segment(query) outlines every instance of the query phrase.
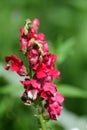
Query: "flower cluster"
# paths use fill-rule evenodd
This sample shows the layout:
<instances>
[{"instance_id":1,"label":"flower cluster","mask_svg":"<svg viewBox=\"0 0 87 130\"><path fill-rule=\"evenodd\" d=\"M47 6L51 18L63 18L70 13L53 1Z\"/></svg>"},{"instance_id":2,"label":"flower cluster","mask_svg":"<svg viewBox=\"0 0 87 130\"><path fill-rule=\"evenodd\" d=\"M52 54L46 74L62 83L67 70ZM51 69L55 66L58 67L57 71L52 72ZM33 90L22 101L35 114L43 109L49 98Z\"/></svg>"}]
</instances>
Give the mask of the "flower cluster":
<instances>
[{"instance_id":1,"label":"flower cluster","mask_svg":"<svg viewBox=\"0 0 87 130\"><path fill-rule=\"evenodd\" d=\"M5 69L8 70L11 68L12 71L16 71L20 76L26 76L24 81L20 81L24 87L25 90L21 98L23 102L24 101L27 104L35 103L35 101L45 102L44 105L44 109L48 112L50 119L52 119L56 120L59 115L60 115L62 108L63 108L62 103L64 101L64 97L57 91L57 88L55 84L53 84L53 78L60 79L60 71L55 68L55 63L57 59L57 56L54 54L49 53L48 43L45 40L45 35L42 33L38 33L38 31L37 31L40 24L39 20L36 18L32 21L31 22L28 18L26 21L25 26L20 29L20 51L25 55L28 60L29 66L28 68L25 67L23 61L19 59L16 55L13 55L5 57L5 61L7 62ZM40 102L39 104L41 104Z\"/></svg>"}]
</instances>

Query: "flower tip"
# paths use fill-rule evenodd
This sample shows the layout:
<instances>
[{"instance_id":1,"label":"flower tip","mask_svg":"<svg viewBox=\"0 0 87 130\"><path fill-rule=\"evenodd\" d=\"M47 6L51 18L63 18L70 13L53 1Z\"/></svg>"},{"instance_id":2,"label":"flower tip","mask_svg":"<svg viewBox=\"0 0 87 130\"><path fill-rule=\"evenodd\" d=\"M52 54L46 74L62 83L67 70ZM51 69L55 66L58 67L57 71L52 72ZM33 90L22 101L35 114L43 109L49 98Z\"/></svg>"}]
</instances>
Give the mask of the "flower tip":
<instances>
[{"instance_id":1,"label":"flower tip","mask_svg":"<svg viewBox=\"0 0 87 130\"><path fill-rule=\"evenodd\" d=\"M35 30L38 29L38 28L40 24L40 22L38 18L36 18L32 21L32 25Z\"/></svg>"}]
</instances>

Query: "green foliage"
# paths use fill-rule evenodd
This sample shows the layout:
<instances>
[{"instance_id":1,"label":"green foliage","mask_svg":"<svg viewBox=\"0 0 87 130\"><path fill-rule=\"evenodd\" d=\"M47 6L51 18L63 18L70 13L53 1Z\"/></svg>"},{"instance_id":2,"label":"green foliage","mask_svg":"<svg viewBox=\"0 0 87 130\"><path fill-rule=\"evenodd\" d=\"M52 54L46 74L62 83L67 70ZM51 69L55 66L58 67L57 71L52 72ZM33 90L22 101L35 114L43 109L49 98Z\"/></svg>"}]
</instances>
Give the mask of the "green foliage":
<instances>
[{"instance_id":1,"label":"green foliage","mask_svg":"<svg viewBox=\"0 0 87 130\"><path fill-rule=\"evenodd\" d=\"M83 91L85 90L79 88L75 86L68 85L64 84L63 84L59 85L59 86L58 90L64 95L66 96L64 97L75 98L84 98L82 99L87 98L87 91Z\"/></svg>"},{"instance_id":2,"label":"green foliage","mask_svg":"<svg viewBox=\"0 0 87 130\"><path fill-rule=\"evenodd\" d=\"M19 49L19 28L24 24L24 20L28 18L32 19L36 17L40 19L41 23L40 30L46 34L46 39L49 43L51 53L54 53L58 55L58 58L56 66L60 70L61 74L61 81L59 82L55 81L58 87L58 90L64 95L66 100L64 104L65 108L74 112L74 119L72 113L69 115L67 111L63 111L62 118L60 116L59 122L55 122L51 121L47 123L48 127L52 127L53 130L69 130L73 128L78 124L82 124L79 120L76 115L79 114L83 125L77 125L80 130L86 129L85 124L86 119L81 117L81 115L87 116L87 1L85 0L56 0L54 1L50 0L50 2L45 0L44 1L38 0L37 1L33 0L31 1L27 0L23 1L19 0L11 1L1 0L0 3L0 60L0 115L0 130L5 130L9 129L16 130L22 129L20 130L38 129L38 123L33 115L33 110L32 106L28 107L21 103L20 97L24 89L21 84L20 86L19 80L22 79L16 74L10 72L6 72L4 69L5 64L4 60L4 56L13 54L14 53L21 57L21 59L24 59L26 65L26 59L20 54ZM70 119L71 123L67 123ZM76 125L74 122L75 119ZM66 123L63 121L67 121Z\"/></svg>"},{"instance_id":3,"label":"green foliage","mask_svg":"<svg viewBox=\"0 0 87 130\"><path fill-rule=\"evenodd\" d=\"M69 57L73 55L74 51L73 49L75 45L75 39L73 38L71 38L67 40L64 42L63 42L61 37L60 36L54 46L50 46L50 48L51 52L52 52L58 56L57 65L61 64ZM56 49L55 50L55 48L56 48Z\"/></svg>"}]
</instances>

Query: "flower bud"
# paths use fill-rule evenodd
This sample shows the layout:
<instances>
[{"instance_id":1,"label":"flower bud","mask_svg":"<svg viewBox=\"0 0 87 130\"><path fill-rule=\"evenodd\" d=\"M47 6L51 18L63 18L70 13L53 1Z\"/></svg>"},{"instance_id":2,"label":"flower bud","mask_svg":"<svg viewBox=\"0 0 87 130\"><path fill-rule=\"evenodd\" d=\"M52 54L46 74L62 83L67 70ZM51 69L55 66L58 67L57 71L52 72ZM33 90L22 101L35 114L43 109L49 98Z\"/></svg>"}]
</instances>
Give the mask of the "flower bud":
<instances>
[{"instance_id":1,"label":"flower bud","mask_svg":"<svg viewBox=\"0 0 87 130\"><path fill-rule=\"evenodd\" d=\"M27 43L28 45L27 39L23 38L21 38L20 41L20 51L24 52L24 54L27 50Z\"/></svg>"},{"instance_id":2,"label":"flower bud","mask_svg":"<svg viewBox=\"0 0 87 130\"><path fill-rule=\"evenodd\" d=\"M40 24L39 20L40 19L36 18L32 21L32 27L36 30L37 30Z\"/></svg>"}]
</instances>

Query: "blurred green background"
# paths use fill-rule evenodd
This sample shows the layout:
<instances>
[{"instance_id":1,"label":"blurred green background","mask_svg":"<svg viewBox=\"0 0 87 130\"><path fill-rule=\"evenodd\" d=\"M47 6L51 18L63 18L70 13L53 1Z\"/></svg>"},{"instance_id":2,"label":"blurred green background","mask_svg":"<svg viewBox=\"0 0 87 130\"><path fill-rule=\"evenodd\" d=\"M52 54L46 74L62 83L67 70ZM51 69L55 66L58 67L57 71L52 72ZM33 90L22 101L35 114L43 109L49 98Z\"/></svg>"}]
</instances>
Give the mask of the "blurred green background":
<instances>
[{"instance_id":1,"label":"blurred green background","mask_svg":"<svg viewBox=\"0 0 87 130\"><path fill-rule=\"evenodd\" d=\"M23 59L23 55L19 51L19 28L24 25L24 21L28 18L33 19L37 17L40 21L41 25L38 32L44 32L46 36L46 40L49 42L50 52L58 55L58 60L56 65L61 72L61 81L55 81L58 87L58 90L64 95L66 99L64 104L64 108L61 118L60 116L58 122L51 121L47 123L48 127L52 127L52 130L87 130L87 1L85 0L49 0L51 1L43 0L8 0L10 1L5 0L1 0L0 3L0 130L20 130L18 129L25 130L38 130L38 123L33 114L34 108L25 106L21 101L20 97L23 91L22 85L20 85L19 81L21 78L17 74L5 71L4 68L5 64L4 57L8 55L15 54Z\"/></svg>"}]
</instances>

